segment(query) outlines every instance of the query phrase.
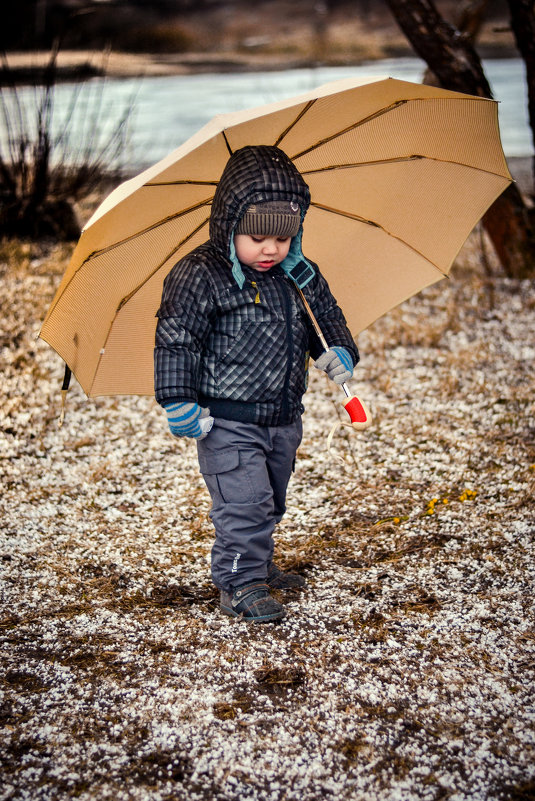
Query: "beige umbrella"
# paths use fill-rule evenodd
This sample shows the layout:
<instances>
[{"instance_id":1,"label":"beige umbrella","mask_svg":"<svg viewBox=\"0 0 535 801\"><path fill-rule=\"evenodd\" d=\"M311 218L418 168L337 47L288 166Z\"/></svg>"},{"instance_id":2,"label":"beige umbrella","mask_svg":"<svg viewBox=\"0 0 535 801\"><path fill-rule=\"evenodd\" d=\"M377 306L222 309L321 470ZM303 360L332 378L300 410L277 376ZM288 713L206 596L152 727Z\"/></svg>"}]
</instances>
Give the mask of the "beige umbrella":
<instances>
[{"instance_id":1,"label":"beige umbrella","mask_svg":"<svg viewBox=\"0 0 535 801\"><path fill-rule=\"evenodd\" d=\"M165 276L181 256L208 239L208 222L215 186L230 154L242 146L253 144L277 145L289 155L310 186L312 202L304 224L303 249L306 256L319 264L355 335L397 304L448 274L451 264L474 225L511 180L500 142L495 101L388 78L360 80L349 79L328 84L304 95L246 111L217 116L188 141L164 159L111 192L86 225L39 334L63 357L87 395L153 394L153 350L157 311Z\"/></svg>"}]
</instances>

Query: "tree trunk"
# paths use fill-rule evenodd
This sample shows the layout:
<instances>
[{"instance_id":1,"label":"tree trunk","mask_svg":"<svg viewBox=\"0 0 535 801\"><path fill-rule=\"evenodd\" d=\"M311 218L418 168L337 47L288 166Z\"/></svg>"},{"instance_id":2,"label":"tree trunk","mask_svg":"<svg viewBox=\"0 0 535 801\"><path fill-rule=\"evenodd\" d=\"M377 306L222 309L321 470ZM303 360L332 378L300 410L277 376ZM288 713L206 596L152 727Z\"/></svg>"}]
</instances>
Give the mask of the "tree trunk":
<instances>
[{"instance_id":1,"label":"tree trunk","mask_svg":"<svg viewBox=\"0 0 535 801\"><path fill-rule=\"evenodd\" d=\"M508 0L512 28L518 49L525 63L528 92L528 110L533 142L535 147L535 9L533 0ZM532 162L533 176L533 195L535 198L535 155Z\"/></svg>"},{"instance_id":2,"label":"tree trunk","mask_svg":"<svg viewBox=\"0 0 535 801\"><path fill-rule=\"evenodd\" d=\"M443 88L483 97L491 98L492 94L479 57L468 36L463 36L458 29L446 21L438 12L432 0L386 0L400 27L417 53L427 64ZM529 218L529 211L516 185L512 183L483 217L483 223L506 273L509 277L522 278L535 277L535 233ZM527 5L531 0L509 0L514 3Z\"/></svg>"},{"instance_id":3,"label":"tree trunk","mask_svg":"<svg viewBox=\"0 0 535 801\"><path fill-rule=\"evenodd\" d=\"M474 47L475 42L482 27L490 0L463 0L456 9L453 24L464 38L470 41ZM423 83L434 86L441 86L440 82L428 66L425 72Z\"/></svg>"},{"instance_id":4,"label":"tree trunk","mask_svg":"<svg viewBox=\"0 0 535 801\"><path fill-rule=\"evenodd\" d=\"M488 5L491 0L465 0L457 7L453 23L459 32L474 45L483 24ZM440 82L434 73L427 67L422 81L429 86L441 86Z\"/></svg>"}]
</instances>

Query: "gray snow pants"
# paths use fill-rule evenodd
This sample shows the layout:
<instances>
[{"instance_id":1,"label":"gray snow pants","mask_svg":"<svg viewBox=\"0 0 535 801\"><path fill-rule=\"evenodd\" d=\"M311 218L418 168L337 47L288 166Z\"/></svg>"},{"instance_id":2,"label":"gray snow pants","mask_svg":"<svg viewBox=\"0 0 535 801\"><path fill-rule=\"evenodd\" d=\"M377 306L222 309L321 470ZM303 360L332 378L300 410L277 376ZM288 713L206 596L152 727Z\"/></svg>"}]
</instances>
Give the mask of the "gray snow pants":
<instances>
[{"instance_id":1,"label":"gray snow pants","mask_svg":"<svg viewBox=\"0 0 535 801\"><path fill-rule=\"evenodd\" d=\"M216 418L213 428L207 437L197 443L199 465L212 500L211 518L215 528L215 541L212 551L212 578L218 588L228 591L237 586L266 578L268 564L273 556L273 530L285 512L286 489L294 467L296 452L302 437L302 418L287 426L263 427L255 424L230 421Z\"/></svg>"}]
</instances>

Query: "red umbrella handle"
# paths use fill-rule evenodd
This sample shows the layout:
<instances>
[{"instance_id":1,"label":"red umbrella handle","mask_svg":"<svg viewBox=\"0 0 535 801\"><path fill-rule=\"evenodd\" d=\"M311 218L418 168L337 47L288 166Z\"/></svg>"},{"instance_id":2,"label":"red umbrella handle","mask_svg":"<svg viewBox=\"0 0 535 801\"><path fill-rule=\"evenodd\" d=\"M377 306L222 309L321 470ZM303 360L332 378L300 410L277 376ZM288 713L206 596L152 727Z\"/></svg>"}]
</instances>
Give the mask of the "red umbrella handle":
<instances>
[{"instance_id":1,"label":"red umbrella handle","mask_svg":"<svg viewBox=\"0 0 535 801\"><path fill-rule=\"evenodd\" d=\"M366 406L357 396L354 395L341 402L348 413L351 420L351 424L354 429L363 430L370 426L372 422L372 418L370 413Z\"/></svg>"},{"instance_id":2,"label":"red umbrella handle","mask_svg":"<svg viewBox=\"0 0 535 801\"><path fill-rule=\"evenodd\" d=\"M343 383L341 386L348 399L341 404L346 408L351 420L351 426L357 430L363 430L369 427L372 422L371 414L363 402L359 400L356 396L352 395L346 383ZM295 281L294 283L321 343L326 351L330 349L317 320L301 288ZM337 426L335 425L330 434L328 440L330 449L330 442ZM343 423L340 425L348 425Z\"/></svg>"},{"instance_id":3,"label":"red umbrella handle","mask_svg":"<svg viewBox=\"0 0 535 801\"><path fill-rule=\"evenodd\" d=\"M350 417L352 423L346 423L338 421L333 425L327 439L327 449L333 456L345 463L350 464L347 460L335 451L332 447L333 438L337 430L341 427L351 428L355 430L363 430L369 427L372 423L372 417L366 405L356 396L351 394L346 384L343 384L342 387L347 396L346 400L342 402Z\"/></svg>"}]
</instances>

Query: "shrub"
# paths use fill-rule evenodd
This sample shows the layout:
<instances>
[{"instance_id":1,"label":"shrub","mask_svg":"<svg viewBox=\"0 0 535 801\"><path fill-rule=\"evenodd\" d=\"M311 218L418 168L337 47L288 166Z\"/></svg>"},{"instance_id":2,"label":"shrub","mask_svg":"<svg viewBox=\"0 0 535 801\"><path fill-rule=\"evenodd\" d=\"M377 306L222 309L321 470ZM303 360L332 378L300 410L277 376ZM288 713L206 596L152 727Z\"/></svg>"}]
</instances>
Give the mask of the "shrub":
<instances>
[{"instance_id":1,"label":"shrub","mask_svg":"<svg viewBox=\"0 0 535 801\"><path fill-rule=\"evenodd\" d=\"M75 204L105 181L119 180L121 171L121 155L124 151L129 121L132 113L132 102L128 102L112 130L103 135L103 120L106 113L101 85L86 97L85 109L80 109L82 93L88 81L77 83L60 125L53 125L57 79L57 49L50 56L42 84L33 87L33 92L19 89L10 78L10 71L5 54L2 59L2 86L0 90L0 115L4 124L4 133L0 138L0 236L18 236L36 239L49 236L59 240L76 240L80 233Z\"/></svg>"}]
</instances>

